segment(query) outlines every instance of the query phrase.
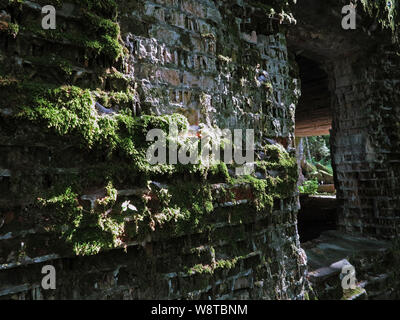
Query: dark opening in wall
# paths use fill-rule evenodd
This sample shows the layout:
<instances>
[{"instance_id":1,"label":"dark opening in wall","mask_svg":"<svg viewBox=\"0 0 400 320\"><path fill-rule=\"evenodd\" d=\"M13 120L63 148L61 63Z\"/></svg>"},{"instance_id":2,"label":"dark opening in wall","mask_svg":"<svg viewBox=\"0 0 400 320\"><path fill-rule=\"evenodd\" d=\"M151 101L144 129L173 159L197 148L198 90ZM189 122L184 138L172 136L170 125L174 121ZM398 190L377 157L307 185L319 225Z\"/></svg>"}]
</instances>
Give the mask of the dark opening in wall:
<instances>
[{"instance_id":1,"label":"dark opening in wall","mask_svg":"<svg viewBox=\"0 0 400 320\"><path fill-rule=\"evenodd\" d=\"M331 93L329 89L329 78L322 65L317 62L302 56L296 56L296 61L298 65L301 84L301 90L302 94L296 109L296 137L303 137L329 135L332 124L331 101Z\"/></svg>"},{"instance_id":2,"label":"dark opening in wall","mask_svg":"<svg viewBox=\"0 0 400 320\"><path fill-rule=\"evenodd\" d=\"M335 196L323 195L301 195L300 197L301 209L298 215L298 231L301 243L313 240L319 238L324 231L337 230L337 204Z\"/></svg>"},{"instance_id":3,"label":"dark opening in wall","mask_svg":"<svg viewBox=\"0 0 400 320\"><path fill-rule=\"evenodd\" d=\"M332 156L329 136L332 125L331 102L331 93L329 89L329 77L320 63L302 56L297 56L296 61L299 68L302 95L296 110L296 131L297 153L299 169L299 185L301 209L298 218L298 229L301 242L309 241L319 237L323 231L336 229L337 221L337 208L332 163Z\"/></svg>"},{"instance_id":4,"label":"dark opening in wall","mask_svg":"<svg viewBox=\"0 0 400 320\"><path fill-rule=\"evenodd\" d=\"M10 177L6 176L1 176L0 174L0 194L3 195L7 195L9 194L10 186Z\"/></svg>"},{"instance_id":5,"label":"dark opening in wall","mask_svg":"<svg viewBox=\"0 0 400 320\"><path fill-rule=\"evenodd\" d=\"M299 185L301 209L298 218L298 228L301 242L309 241L319 237L323 231L337 230L337 212L336 191L334 185L334 180L331 162L331 154L329 140L329 136L318 136L316 137L309 137L299 138L297 150L298 160L300 170Z\"/></svg>"}]
</instances>

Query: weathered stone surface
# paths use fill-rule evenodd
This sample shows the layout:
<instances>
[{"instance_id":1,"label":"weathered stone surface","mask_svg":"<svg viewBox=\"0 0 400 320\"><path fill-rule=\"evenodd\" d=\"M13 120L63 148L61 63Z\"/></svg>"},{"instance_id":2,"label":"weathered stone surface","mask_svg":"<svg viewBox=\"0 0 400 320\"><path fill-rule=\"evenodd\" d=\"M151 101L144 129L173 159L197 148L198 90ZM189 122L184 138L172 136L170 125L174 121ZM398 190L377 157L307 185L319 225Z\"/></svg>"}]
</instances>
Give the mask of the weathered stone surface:
<instances>
[{"instance_id":1,"label":"weathered stone surface","mask_svg":"<svg viewBox=\"0 0 400 320\"><path fill-rule=\"evenodd\" d=\"M112 169L123 173L113 182L119 186L115 193L117 200L145 200L156 209L160 204L160 198L143 186L143 176L131 176L121 155L115 157L109 168L104 167L109 155L99 154L97 148L86 149L73 134L66 138L23 120L15 128L9 124L9 93L3 90L0 94L0 298L10 299L304 299L306 292L306 258L300 246L296 226L297 201L295 192L275 200L271 211L256 212L249 204L256 197L246 185L233 188L234 199L225 199L212 203L214 209L200 219L206 219L203 230L182 232L178 235L169 230L174 224L159 229L154 221L149 224L153 231L143 239L116 239L120 247L83 257L74 256L58 234L47 228L50 214L35 206L35 196L59 183L77 177L91 177L76 199L85 215L97 213L110 196L102 181L96 182L92 177ZM0 33L0 69L20 81L25 75L32 81L52 83L57 86L72 85L89 90L93 116L104 121L112 120L122 110L131 109L137 117L141 113L159 115L179 112L187 117L191 125L203 124L232 129L256 129L257 148L270 144L266 139L282 142L283 150L294 150L294 112L299 93L297 80L291 76L292 64L287 51L284 27L266 17L265 9L252 6L251 2L170 0L144 1L116 1L119 12L94 13L107 15L106 25L115 20L121 29L116 38L125 51L115 60L116 51L100 38L93 48L79 38L83 34L95 37L80 2L62 7L56 23L63 28L64 34L51 37L32 31L24 22L40 23L40 6L21 5L21 33L15 38ZM41 267L47 264L55 265L57 272L57 290L47 292L41 288ZM187 183L187 176L175 176L171 184ZM134 224L135 214L124 218L127 226ZM274 171L273 178L280 178L280 169ZM152 184L165 190L164 182ZM76 38L67 40L65 35L70 33ZM98 37L102 32L101 28L95 31ZM261 173L260 180L268 178ZM95 50L100 43L100 53ZM248 18L255 12L255 18Z\"/></svg>"},{"instance_id":2,"label":"weathered stone surface","mask_svg":"<svg viewBox=\"0 0 400 320\"><path fill-rule=\"evenodd\" d=\"M317 67L323 70L318 73L321 79L320 87L324 83L325 89L315 95L310 95L305 102L315 103L309 98L324 97L321 102L317 100L314 106L300 104L297 111L301 121L299 134L309 135L314 131L316 135L326 130L326 120L332 116L331 144L332 162L339 206L339 224L341 229L380 238L395 238L398 233L399 223L399 159L398 146L400 138L398 128L399 116L398 77L399 56L394 53L398 51L398 46L393 44L390 34L376 27L376 22L361 9L356 11L359 17L356 30L346 31L341 28L341 9L345 1L329 1L325 3L309 0L304 0L301 6L296 6L294 11L297 18L301 23L295 28L290 29L288 37L289 48L302 56L296 59L314 74ZM307 75L306 80L318 76L318 74ZM311 83L311 87L307 89L312 91L318 83ZM310 124L304 116L308 111ZM314 19L318 15L325 18Z\"/></svg>"},{"instance_id":3,"label":"weathered stone surface","mask_svg":"<svg viewBox=\"0 0 400 320\"><path fill-rule=\"evenodd\" d=\"M317 85L319 113L312 115L314 99L305 100L306 108L298 113L301 121L316 120L315 131L326 133L331 116L324 113L331 107L333 121L332 136L334 177L340 206L339 225L343 230L392 239L398 232L399 210L399 131L398 56L388 33L368 29L367 22L350 37L340 27L340 1L304 0L296 13L301 21L295 28L286 25L292 19L285 12L271 17L270 7L257 1L166 0L102 1L107 9L74 0L57 9L59 30L44 32L40 26L43 1L6 4L0 15L0 298L26 299L303 299L307 297L307 256L301 248L297 228L298 196L292 185L297 173L271 168L258 171L246 183L227 188L219 175L234 176L232 167L211 177L175 172L170 176L163 171L154 178L154 172L130 170L138 150L134 147L132 120L145 119L151 127L151 116L179 113L185 115L194 131L202 125L233 129L256 129L257 159L290 167L289 156L294 156L295 110L301 93L296 54L311 59L324 73L322 78L310 79ZM36 204L55 186L71 187L72 181L79 181L79 194L74 195L62 213L75 219L99 218L94 225L113 230L112 245L96 233L93 252L83 257L75 255L61 234L67 230L60 217ZM307 249L311 267L326 267L343 258L343 249L351 254L362 247L347 234L332 235L326 242ZM183 213L177 208L168 206L168 189L208 178L217 185L208 185L212 200L191 199L197 204ZM46 291L41 288L41 266L52 263L57 269L57 291ZM26 105L40 83L61 90L61 98L51 101L37 98L32 105ZM369 276L377 297L381 293L380 286L397 273L374 270ZM134 212L118 216L122 222L108 218L113 212L107 202L123 203ZM81 137L78 129L86 126L71 110L84 113L92 128ZM283 188L276 194L256 193L265 183ZM30 107L31 118L15 118L24 107ZM176 221L197 212L191 223L199 228ZM144 206L144 215L136 215L131 201ZM376 244L380 254L380 242L362 239L362 244ZM356 298L365 291L347 293L349 298ZM387 261L378 254L367 261ZM336 275L338 268L328 269L326 275ZM145 225L147 233L138 233L139 226ZM104 183L111 175L115 186ZM359 269L368 274L371 265ZM90 135L100 130L101 138ZM120 121L121 126L105 126ZM273 153L263 150L273 145ZM42 117L35 120L39 108ZM305 132L313 127L306 123ZM145 166L142 160L133 164ZM131 136L118 136L127 131Z\"/></svg>"},{"instance_id":4,"label":"weathered stone surface","mask_svg":"<svg viewBox=\"0 0 400 320\"><path fill-rule=\"evenodd\" d=\"M319 299L375 299L378 297L385 299L396 297L397 291L393 288L397 285L397 280L393 280L397 267L388 265L384 266L382 262L391 259L392 244L389 242L381 241L371 238L361 237L333 231L329 231L322 234L320 238L303 244L308 258L308 266L310 271L308 277L311 283L315 293ZM354 267L356 277L355 282L357 288L353 290L343 290L342 283L343 277L348 274L348 271L342 274L343 269L346 265ZM390 275L392 284L389 284L388 275L383 275L381 270L386 270Z\"/></svg>"}]
</instances>

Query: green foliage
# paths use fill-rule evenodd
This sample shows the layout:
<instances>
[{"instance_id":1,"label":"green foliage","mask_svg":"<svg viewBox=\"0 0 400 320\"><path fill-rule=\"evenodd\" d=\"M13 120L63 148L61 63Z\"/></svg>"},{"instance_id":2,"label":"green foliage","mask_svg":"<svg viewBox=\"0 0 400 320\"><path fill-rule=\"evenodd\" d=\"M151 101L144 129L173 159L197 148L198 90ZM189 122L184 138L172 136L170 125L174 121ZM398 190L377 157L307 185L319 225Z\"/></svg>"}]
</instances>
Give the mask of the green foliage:
<instances>
[{"instance_id":1,"label":"green foliage","mask_svg":"<svg viewBox=\"0 0 400 320\"><path fill-rule=\"evenodd\" d=\"M25 0L8 0L8 5L13 6L19 5L25 2Z\"/></svg>"},{"instance_id":2,"label":"green foliage","mask_svg":"<svg viewBox=\"0 0 400 320\"><path fill-rule=\"evenodd\" d=\"M315 180L311 180L305 181L303 185L301 186L299 186L299 192L302 194L308 194L313 195L317 193L318 189L318 183L317 179L313 179Z\"/></svg>"},{"instance_id":3,"label":"green foliage","mask_svg":"<svg viewBox=\"0 0 400 320\"><path fill-rule=\"evenodd\" d=\"M224 182L229 182L230 180L230 178L227 166L225 163L221 162L211 166L209 170L209 175L212 176L222 178Z\"/></svg>"},{"instance_id":4,"label":"green foliage","mask_svg":"<svg viewBox=\"0 0 400 320\"><path fill-rule=\"evenodd\" d=\"M124 51L123 46L120 40L120 28L116 20L117 14L117 5L115 1L109 0L70 0L78 6L82 25L78 31L67 31L59 29L53 30L43 30L39 24L31 22L20 21L19 29L23 34L31 33L40 38L64 43L69 42L76 46L85 48L85 55L92 55L96 57L101 55L107 57L111 61L115 61L122 56ZM59 0L40 0L38 4L45 5L54 5L56 9L60 8L65 1ZM14 26L13 35L18 33ZM23 10L23 6L20 5L18 9ZM14 1L14 5L17 3L24 3Z\"/></svg>"},{"instance_id":5,"label":"green foliage","mask_svg":"<svg viewBox=\"0 0 400 320\"><path fill-rule=\"evenodd\" d=\"M197 274L207 274L211 275L217 270L228 270L232 269L241 261L247 257L244 256L238 256L230 260L219 260L212 264L213 265L208 265L198 264L186 270L186 273L190 275Z\"/></svg>"},{"instance_id":6,"label":"green foliage","mask_svg":"<svg viewBox=\"0 0 400 320\"><path fill-rule=\"evenodd\" d=\"M54 196L50 196L48 199L38 198L38 203L42 206L50 208L55 212L54 218L56 223L55 225L59 228L63 229L62 225L63 226L67 224L78 226L82 217L83 212L83 208L79 205L78 200L78 195L72 191L71 187L67 187L65 191L61 194Z\"/></svg>"},{"instance_id":7,"label":"green foliage","mask_svg":"<svg viewBox=\"0 0 400 320\"><path fill-rule=\"evenodd\" d=\"M295 160L289 161L284 154L279 155L271 153L271 157L279 157L281 161L277 166L273 161L269 164L258 163L267 170L272 167L276 170L280 170L282 175L276 178L268 177L264 180L259 180L252 176L246 176L235 179L226 176L228 183L220 191L216 192L215 186L205 181L194 181L173 183L166 188L149 183L147 187L148 193L144 194L141 200L134 198L132 207L136 210L126 210L127 204L124 198L119 198L113 185L110 181L105 189L105 196L97 201L94 209L90 211L84 210L79 204L77 193L72 191L72 187L68 187L65 192L46 197L47 201L42 199L38 202L52 212L56 212L61 220L57 220L62 236L78 255L88 255L95 254L102 250L113 248L123 245L125 238L139 240L144 239L156 230L176 236L191 233L206 232L214 227L210 222L214 211L221 201L235 201L235 194L229 190L239 186L250 189L253 194L253 200L241 210L235 209L238 215L232 220L241 223L249 218L253 220L253 214L266 214L272 211L274 199L287 197L293 195L295 183L287 182L284 175L295 169ZM227 168L223 163L213 168L215 175L226 174ZM291 164L286 168L283 159ZM293 182L297 181L293 176Z\"/></svg>"},{"instance_id":8,"label":"green foliage","mask_svg":"<svg viewBox=\"0 0 400 320\"><path fill-rule=\"evenodd\" d=\"M294 192L293 186L287 183L287 178L297 174L295 159L290 158L285 150L276 146L272 146L266 149L269 159L269 163L259 162L257 166L267 174L269 169L278 170L282 177L274 178L270 177L264 181L251 176L232 179L225 164L218 163L208 168L202 168L201 164L184 166L150 165L145 156L149 144L145 139L147 132L152 129L160 129L167 133L171 124L177 125L178 130L186 130L189 126L185 117L179 114L160 116L144 115L138 118L134 117L129 109L123 109L112 115L101 115L94 109L95 95L89 90L71 86L54 86L29 82L19 82L3 79L0 86L14 92L16 99L13 103L21 109L16 119L30 121L62 137L74 138L84 150L91 150L107 155L105 166L114 168L113 159L118 156L124 158L130 172L148 179L151 175L158 176L165 173L202 174L204 170L209 170L212 175L223 178L228 185L225 193L226 201L234 201L234 195L228 189L238 184L249 185L254 194L253 205L257 212L271 212L274 197L286 197ZM85 211L78 200L79 183L62 188L55 188L52 195L41 196L40 205L56 213L53 226L78 255L97 254L99 250L117 247L123 243L122 239L127 236L137 239L142 239L155 230L165 227L168 233L177 235L204 230L211 227L206 221L213 211L218 200L212 185L204 180L173 184L168 189L148 187L153 196L146 197L139 201L135 199L134 205L137 211L124 211L115 189L110 182L106 188L106 197L97 201L95 210ZM132 97L130 93L120 94L112 98L122 101ZM123 169L116 168L107 175L111 182L115 177L115 172ZM160 204L155 208L151 200L155 194ZM131 229L125 219L134 224L135 228Z\"/></svg>"},{"instance_id":9,"label":"green foliage","mask_svg":"<svg viewBox=\"0 0 400 320\"><path fill-rule=\"evenodd\" d=\"M19 25L14 23L9 23L8 28L8 32L11 36L16 37L18 35L19 31Z\"/></svg>"},{"instance_id":10,"label":"green foliage","mask_svg":"<svg viewBox=\"0 0 400 320\"><path fill-rule=\"evenodd\" d=\"M274 184L273 179L260 180L252 176L247 176L241 177L235 180L235 184L250 185L254 195L253 204L255 209L259 212L263 211L270 212L273 206Z\"/></svg>"},{"instance_id":11,"label":"green foliage","mask_svg":"<svg viewBox=\"0 0 400 320\"><path fill-rule=\"evenodd\" d=\"M398 43L400 39L399 36L400 25L399 14L400 4L399 0L361 0L364 8L371 17L376 18L383 28L390 28L392 31L394 40Z\"/></svg>"},{"instance_id":12,"label":"green foliage","mask_svg":"<svg viewBox=\"0 0 400 320\"><path fill-rule=\"evenodd\" d=\"M71 245L74 251L78 255L89 255L96 254L102 249L109 249L120 245L119 237L123 235L124 229L124 224L120 215L114 216L111 213L117 198L117 191L110 182L105 189L105 197L97 201L97 210L86 211L79 203L78 195L72 191L70 186L61 194L45 199L39 198L38 202L42 207L55 213L51 216L54 219L53 224L64 240Z\"/></svg>"},{"instance_id":13,"label":"green foliage","mask_svg":"<svg viewBox=\"0 0 400 320\"><path fill-rule=\"evenodd\" d=\"M52 130L61 136L72 136L78 139L82 148L99 150L110 156L117 153L130 160L133 168L140 172L148 172L154 170L159 173L171 172L173 168L168 165L150 166L146 159L146 152L149 145L146 141L146 133L152 129L160 129L167 133L170 124L177 124L179 131L189 127L185 116L177 114L160 116L145 115L139 118L135 118L130 109L124 109L112 116L105 116L99 115L94 106L95 101L94 96L90 90L69 86L53 87L55 86L28 82L12 82L2 81L0 87L11 89L21 94L14 103L21 103L18 118L26 119ZM121 93L117 99L133 100L133 94L129 92Z\"/></svg>"},{"instance_id":14,"label":"green foliage","mask_svg":"<svg viewBox=\"0 0 400 320\"><path fill-rule=\"evenodd\" d=\"M310 153L313 160L313 162L317 163L326 164L331 162L330 145L330 136L315 136L313 137L308 137L307 139ZM306 144L304 147L307 148Z\"/></svg>"}]
</instances>

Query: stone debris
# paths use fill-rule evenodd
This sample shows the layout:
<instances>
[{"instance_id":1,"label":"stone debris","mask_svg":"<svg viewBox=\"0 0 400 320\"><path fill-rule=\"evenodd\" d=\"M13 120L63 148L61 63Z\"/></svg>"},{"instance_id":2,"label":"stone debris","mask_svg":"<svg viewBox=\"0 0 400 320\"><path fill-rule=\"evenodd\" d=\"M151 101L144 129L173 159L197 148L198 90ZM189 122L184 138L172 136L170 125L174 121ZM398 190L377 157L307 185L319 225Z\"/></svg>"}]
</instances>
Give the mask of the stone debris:
<instances>
[{"instance_id":1,"label":"stone debris","mask_svg":"<svg viewBox=\"0 0 400 320\"><path fill-rule=\"evenodd\" d=\"M96 101L95 106L96 110L100 113L102 114L111 115L116 113L117 112L112 109L109 109L104 107L100 104L97 102Z\"/></svg>"}]
</instances>

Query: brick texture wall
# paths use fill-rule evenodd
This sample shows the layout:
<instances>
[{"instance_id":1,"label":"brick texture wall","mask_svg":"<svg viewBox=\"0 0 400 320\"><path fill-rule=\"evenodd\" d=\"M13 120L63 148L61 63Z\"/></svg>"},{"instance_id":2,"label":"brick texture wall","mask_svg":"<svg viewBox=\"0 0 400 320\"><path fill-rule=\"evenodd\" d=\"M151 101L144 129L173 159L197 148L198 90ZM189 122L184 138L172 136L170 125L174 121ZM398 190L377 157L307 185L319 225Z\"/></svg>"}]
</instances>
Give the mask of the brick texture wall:
<instances>
[{"instance_id":1,"label":"brick texture wall","mask_svg":"<svg viewBox=\"0 0 400 320\"><path fill-rule=\"evenodd\" d=\"M382 238L393 238L398 234L399 222L399 189L398 182L399 154L398 150L399 138L399 131L398 127L399 115L398 95L396 90L397 82L397 72L392 67L398 63L398 59L391 46L381 46L373 52L368 52L368 57L359 57L357 61L347 60L340 61L335 64L334 75L336 82L335 90L336 100L333 107L334 112L333 133L332 137L333 147L333 160L336 171L338 197L341 203L339 223L342 228L350 232L357 232Z\"/></svg>"},{"instance_id":2,"label":"brick texture wall","mask_svg":"<svg viewBox=\"0 0 400 320\"><path fill-rule=\"evenodd\" d=\"M41 223L47 219L46 214L34 207L34 195L59 181L96 171L103 158L80 148L74 139L62 138L26 121L16 122L9 119L17 111L9 107L10 93L4 90L0 94L0 299L86 299L139 299L163 298L206 299L304 299L306 290L306 258L299 244L296 213L298 208L296 192L287 198L275 201L272 214L267 215L230 204L221 206L205 219L215 227L211 230L177 237L164 232L154 234L145 241L125 243L126 248L110 250L89 257L78 257L65 250L56 235L41 227ZM156 0L152 1L118 1L118 19L125 56L119 63L111 64L103 55L92 57L79 41L73 41L59 35L44 37L23 27L17 37L3 32L0 37L0 65L5 74L34 81L45 81L58 85L66 84L113 93L130 87L136 89L132 108L138 113L168 114L178 112L186 115L191 125L215 124L222 128L255 128L258 146L265 144L267 138L280 143L293 155L294 111L299 93L295 74L288 56L284 31L286 26L265 18L265 9L242 2L218 1ZM57 23L65 34L83 32L85 23L77 4L66 2L57 12ZM40 23L40 7L29 1L22 6L22 11L8 11L6 15L23 24ZM48 291L41 289L41 267L47 264L55 265L57 272L57 289ZM135 180L125 177L119 184L118 195L135 188ZM67 59L71 65L67 69L53 62L57 58ZM208 270L222 261L231 261L230 267L222 266ZM113 167L121 166L122 162L114 162Z\"/></svg>"}]
</instances>

